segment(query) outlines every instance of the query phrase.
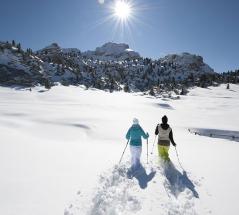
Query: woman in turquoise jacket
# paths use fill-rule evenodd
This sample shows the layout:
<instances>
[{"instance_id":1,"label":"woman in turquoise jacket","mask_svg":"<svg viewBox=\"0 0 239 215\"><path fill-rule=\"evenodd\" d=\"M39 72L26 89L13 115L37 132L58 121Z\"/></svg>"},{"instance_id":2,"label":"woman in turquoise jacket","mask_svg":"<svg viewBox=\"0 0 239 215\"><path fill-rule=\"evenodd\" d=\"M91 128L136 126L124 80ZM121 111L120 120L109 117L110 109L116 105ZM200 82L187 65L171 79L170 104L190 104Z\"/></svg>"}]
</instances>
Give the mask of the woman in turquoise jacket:
<instances>
[{"instance_id":1,"label":"woman in turquoise jacket","mask_svg":"<svg viewBox=\"0 0 239 215\"><path fill-rule=\"evenodd\" d=\"M142 142L141 138L142 136L145 140L146 139L149 137L149 134L144 132L144 131L139 124L139 123L138 119L134 118L133 120L133 124L129 129L126 135L126 139L130 141L131 160L131 169L134 170L140 165L140 159L142 151Z\"/></svg>"}]
</instances>

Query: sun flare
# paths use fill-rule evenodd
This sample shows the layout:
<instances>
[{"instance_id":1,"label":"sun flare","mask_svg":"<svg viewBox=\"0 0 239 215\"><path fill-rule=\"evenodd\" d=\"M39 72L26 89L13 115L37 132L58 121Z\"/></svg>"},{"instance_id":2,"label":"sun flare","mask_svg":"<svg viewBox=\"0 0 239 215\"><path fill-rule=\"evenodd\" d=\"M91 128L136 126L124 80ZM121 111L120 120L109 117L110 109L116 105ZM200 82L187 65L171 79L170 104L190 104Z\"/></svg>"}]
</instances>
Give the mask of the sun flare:
<instances>
[{"instance_id":1,"label":"sun flare","mask_svg":"<svg viewBox=\"0 0 239 215\"><path fill-rule=\"evenodd\" d=\"M115 2L114 8L114 12L115 16L122 20L127 20L130 16L132 12L132 9L130 4L126 1L122 0L119 0Z\"/></svg>"}]
</instances>

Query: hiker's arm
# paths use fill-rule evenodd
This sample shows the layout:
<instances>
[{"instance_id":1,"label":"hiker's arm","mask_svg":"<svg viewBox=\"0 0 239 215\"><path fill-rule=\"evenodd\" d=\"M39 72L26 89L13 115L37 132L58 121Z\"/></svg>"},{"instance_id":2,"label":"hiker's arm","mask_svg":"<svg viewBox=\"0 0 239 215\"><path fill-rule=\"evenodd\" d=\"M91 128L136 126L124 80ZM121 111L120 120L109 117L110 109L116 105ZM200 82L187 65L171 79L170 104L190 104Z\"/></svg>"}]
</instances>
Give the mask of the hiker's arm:
<instances>
[{"instance_id":1,"label":"hiker's arm","mask_svg":"<svg viewBox=\"0 0 239 215\"><path fill-rule=\"evenodd\" d=\"M173 145L174 146L176 146L176 142L175 144L173 137L173 134L172 129L169 134L169 138L171 142Z\"/></svg>"},{"instance_id":2,"label":"hiker's arm","mask_svg":"<svg viewBox=\"0 0 239 215\"><path fill-rule=\"evenodd\" d=\"M144 139L147 139L149 136L149 134L144 132L145 131L141 128L142 135Z\"/></svg>"},{"instance_id":3,"label":"hiker's arm","mask_svg":"<svg viewBox=\"0 0 239 215\"><path fill-rule=\"evenodd\" d=\"M132 129L129 129L126 135L126 139L129 140L130 138L130 130Z\"/></svg>"}]
</instances>

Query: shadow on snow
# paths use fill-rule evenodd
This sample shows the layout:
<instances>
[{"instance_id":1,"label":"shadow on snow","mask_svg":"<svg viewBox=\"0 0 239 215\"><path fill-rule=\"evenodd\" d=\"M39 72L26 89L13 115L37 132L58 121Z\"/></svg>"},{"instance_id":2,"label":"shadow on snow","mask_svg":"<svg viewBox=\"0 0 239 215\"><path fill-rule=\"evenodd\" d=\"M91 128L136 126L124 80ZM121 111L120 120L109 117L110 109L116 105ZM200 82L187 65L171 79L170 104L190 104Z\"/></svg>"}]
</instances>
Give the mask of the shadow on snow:
<instances>
[{"instance_id":1,"label":"shadow on snow","mask_svg":"<svg viewBox=\"0 0 239 215\"><path fill-rule=\"evenodd\" d=\"M164 109L173 110L175 109L170 105L166 103L159 103L157 104L156 105Z\"/></svg>"},{"instance_id":2,"label":"shadow on snow","mask_svg":"<svg viewBox=\"0 0 239 215\"><path fill-rule=\"evenodd\" d=\"M239 142L239 131L225 130L216 129L200 128L191 128L187 130L193 134L203 136L214 138L226 139L229 140Z\"/></svg>"},{"instance_id":3,"label":"shadow on snow","mask_svg":"<svg viewBox=\"0 0 239 215\"><path fill-rule=\"evenodd\" d=\"M143 189L147 188L148 183L153 179L156 173L156 171L152 170L151 171L148 175L144 167L140 164L136 169L132 171L130 168L127 172L128 179L129 178L133 178L133 177L137 179L138 181L138 183L141 189Z\"/></svg>"},{"instance_id":4,"label":"shadow on snow","mask_svg":"<svg viewBox=\"0 0 239 215\"><path fill-rule=\"evenodd\" d=\"M187 175L186 171L182 171L184 172L182 173L178 170L176 168L171 161L163 166L163 170L166 178L167 178L168 182L167 186L171 193L176 197L187 188L187 189L191 190L192 193L195 198L199 198L199 195L195 188L195 186L192 181L191 181Z\"/></svg>"}]
</instances>

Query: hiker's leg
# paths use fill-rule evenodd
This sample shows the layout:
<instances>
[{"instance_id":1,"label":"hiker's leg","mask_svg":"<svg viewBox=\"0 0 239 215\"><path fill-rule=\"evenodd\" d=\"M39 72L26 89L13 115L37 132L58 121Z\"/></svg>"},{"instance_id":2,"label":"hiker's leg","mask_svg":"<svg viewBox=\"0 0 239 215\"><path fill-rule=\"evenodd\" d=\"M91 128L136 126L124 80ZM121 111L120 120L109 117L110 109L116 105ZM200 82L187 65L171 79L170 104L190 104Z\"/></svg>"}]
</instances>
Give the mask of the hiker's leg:
<instances>
[{"instance_id":1,"label":"hiker's leg","mask_svg":"<svg viewBox=\"0 0 239 215\"><path fill-rule=\"evenodd\" d=\"M169 148L171 147L167 146L163 146L163 159L166 161L170 161L169 155L168 151L169 153Z\"/></svg>"},{"instance_id":2,"label":"hiker's leg","mask_svg":"<svg viewBox=\"0 0 239 215\"><path fill-rule=\"evenodd\" d=\"M142 147L140 146L136 148L136 166L137 168L140 164L140 159L142 151Z\"/></svg>"},{"instance_id":3,"label":"hiker's leg","mask_svg":"<svg viewBox=\"0 0 239 215\"><path fill-rule=\"evenodd\" d=\"M134 146L130 146L131 158L131 165L132 171L136 166L136 150Z\"/></svg>"}]
</instances>

